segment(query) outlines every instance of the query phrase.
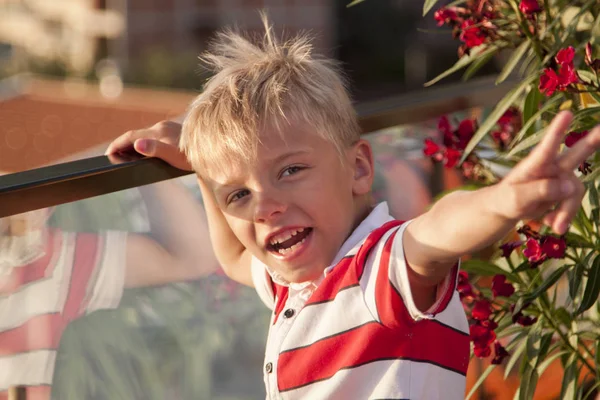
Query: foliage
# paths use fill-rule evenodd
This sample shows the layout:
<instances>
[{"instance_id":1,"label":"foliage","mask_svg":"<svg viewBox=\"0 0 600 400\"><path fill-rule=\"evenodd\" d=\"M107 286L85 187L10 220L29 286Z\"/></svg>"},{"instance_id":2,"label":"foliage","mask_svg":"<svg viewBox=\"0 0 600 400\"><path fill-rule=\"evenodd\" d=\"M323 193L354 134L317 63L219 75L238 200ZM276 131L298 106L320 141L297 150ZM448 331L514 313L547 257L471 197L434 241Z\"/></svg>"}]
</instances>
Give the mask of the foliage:
<instances>
[{"instance_id":1,"label":"foliage","mask_svg":"<svg viewBox=\"0 0 600 400\"><path fill-rule=\"evenodd\" d=\"M450 168L459 168L467 180L483 186L495 183L541 139L549 122L559 110L568 109L574 113L574 119L564 141L564 147L570 147L600 121L600 2L584 0L468 0L454 2L435 11L433 15L439 26L449 27L454 38L460 41L456 66L428 83L432 84L463 68L467 75L499 53L507 53L507 62L497 79L498 83L510 78L514 86L481 123L472 119L452 121L445 117L440 120L438 137L425 140L424 154ZM507 373L518 365L521 384L515 398L528 399L533 397L538 379L551 362L560 362L564 369L560 399L578 399L593 398L600 375L600 363L597 346L600 333L600 308L597 301L600 293L600 215L598 154L578 166L579 174L587 189L586 197L568 233L560 237L553 235L538 221L522 221L518 228L497 250L492 258L487 260L472 259L464 263L458 289L471 321L470 333L475 357L492 357L492 365L504 365ZM437 0L425 0L424 15L436 6Z\"/></svg>"}]
</instances>

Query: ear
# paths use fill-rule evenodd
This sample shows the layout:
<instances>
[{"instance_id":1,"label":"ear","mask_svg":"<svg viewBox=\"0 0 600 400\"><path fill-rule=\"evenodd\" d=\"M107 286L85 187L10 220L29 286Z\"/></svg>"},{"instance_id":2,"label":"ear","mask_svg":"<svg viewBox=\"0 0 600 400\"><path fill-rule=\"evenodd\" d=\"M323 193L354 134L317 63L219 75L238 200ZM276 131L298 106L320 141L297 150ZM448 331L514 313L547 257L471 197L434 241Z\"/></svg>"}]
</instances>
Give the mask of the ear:
<instances>
[{"instance_id":1,"label":"ear","mask_svg":"<svg viewBox=\"0 0 600 400\"><path fill-rule=\"evenodd\" d=\"M353 194L357 196L367 194L371 192L374 176L374 165L372 148L369 142L364 139L360 139L353 147L352 157L353 156L352 164L354 171Z\"/></svg>"}]
</instances>

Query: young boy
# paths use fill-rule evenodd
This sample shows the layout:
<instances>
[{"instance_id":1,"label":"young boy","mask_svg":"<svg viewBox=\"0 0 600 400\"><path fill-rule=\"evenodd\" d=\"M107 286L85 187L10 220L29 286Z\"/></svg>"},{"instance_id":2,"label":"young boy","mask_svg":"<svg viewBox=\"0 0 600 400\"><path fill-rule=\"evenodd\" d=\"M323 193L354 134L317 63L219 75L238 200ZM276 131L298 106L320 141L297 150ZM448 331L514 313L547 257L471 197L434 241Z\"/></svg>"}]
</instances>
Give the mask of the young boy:
<instances>
[{"instance_id":1,"label":"young boy","mask_svg":"<svg viewBox=\"0 0 600 400\"><path fill-rule=\"evenodd\" d=\"M405 224L390 217L385 203L372 207L370 192L373 179L373 157L369 144L361 138L356 116L340 75L332 62L313 55L308 39L301 37L280 44L265 21L266 33L262 43L255 44L233 32L221 33L205 59L216 71L190 108L181 132L174 125L129 133L116 140L108 150L108 154L133 148L142 154L160 157L177 167L195 170L203 193L212 243L221 265L232 279L255 287L260 297L273 311L264 364L264 377L268 399L464 399L466 369L469 357L468 325L455 288L460 257L488 246L503 237L521 218L544 218L557 233L564 233L580 204L584 189L572 171L600 145L599 127L568 151L558 154L562 136L571 121L570 113L560 113L549 128L543 142L499 184L477 191L452 193L439 201L426 213Z\"/></svg>"}]
</instances>

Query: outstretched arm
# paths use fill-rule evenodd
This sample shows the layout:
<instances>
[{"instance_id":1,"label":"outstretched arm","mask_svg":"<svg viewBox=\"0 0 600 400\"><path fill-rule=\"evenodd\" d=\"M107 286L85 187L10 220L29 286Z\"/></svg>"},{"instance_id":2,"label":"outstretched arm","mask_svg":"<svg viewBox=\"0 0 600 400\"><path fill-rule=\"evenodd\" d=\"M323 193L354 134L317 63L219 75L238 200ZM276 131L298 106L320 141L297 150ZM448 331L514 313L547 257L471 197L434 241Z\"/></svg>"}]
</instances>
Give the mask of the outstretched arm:
<instances>
[{"instance_id":1,"label":"outstretched arm","mask_svg":"<svg viewBox=\"0 0 600 400\"><path fill-rule=\"evenodd\" d=\"M596 127L589 135L567 151L560 153L559 149L572 118L572 113L562 112L552 121L542 142L498 184L475 191L453 193L443 198L426 213L416 219L407 227L404 243L407 260L411 267L415 284L425 287L435 287L461 256L480 250L496 242L506 235L519 220L544 217L544 221L558 234L564 234L579 208L584 194L584 187L574 173L577 166L600 147L600 127Z\"/></svg>"}]
</instances>

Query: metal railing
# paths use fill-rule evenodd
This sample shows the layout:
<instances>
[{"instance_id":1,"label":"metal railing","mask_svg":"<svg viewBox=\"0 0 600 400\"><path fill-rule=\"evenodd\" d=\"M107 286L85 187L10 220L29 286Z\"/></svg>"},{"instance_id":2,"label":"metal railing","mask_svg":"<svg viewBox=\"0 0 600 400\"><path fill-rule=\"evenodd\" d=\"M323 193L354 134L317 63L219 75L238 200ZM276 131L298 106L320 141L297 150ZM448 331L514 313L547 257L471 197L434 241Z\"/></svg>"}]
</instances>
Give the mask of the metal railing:
<instances>
[{"instance_id":1,"label":"metal railing","mask_svg":"<svg viewBox=\"0 0 600 400\"><path fill-rule=\"evenodd\" d=\"M175 178L191 173L171 167L159 159L132 156L128 161L114 162L104 155L72 162L54 165L12 174L0 176L0 217L4 217L102 195ZM376 101L356 105L362 131L368 133L393 126L421 122L448 113L464 110L475 107L490 107L496 104L511 87L513 82L505 82L500 85L494 85L494 78L482 78L463 83L437 86Z\"/></svg>"}]
</instances>

